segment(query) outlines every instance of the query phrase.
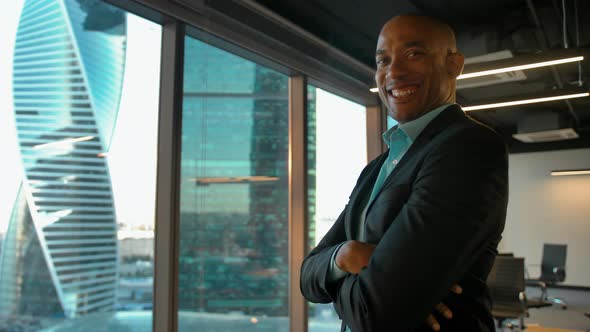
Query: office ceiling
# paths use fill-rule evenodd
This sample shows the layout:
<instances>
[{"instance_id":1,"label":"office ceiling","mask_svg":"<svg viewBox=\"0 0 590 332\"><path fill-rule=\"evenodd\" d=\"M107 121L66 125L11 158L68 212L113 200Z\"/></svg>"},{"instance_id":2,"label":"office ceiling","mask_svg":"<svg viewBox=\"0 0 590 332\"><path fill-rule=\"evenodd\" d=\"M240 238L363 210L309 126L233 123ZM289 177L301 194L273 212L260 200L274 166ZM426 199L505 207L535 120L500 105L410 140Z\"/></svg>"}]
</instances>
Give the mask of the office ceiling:
<instances>
[{"instance_id":1,"label":"office ceiling","mask_svg":"<svg viewBox=\"0 0 590 332\"><path fill-rule=\"evenodd\" d=\"M422 13L437 17L449 23L456 31L459 49L469 58L507 50L514 56L531 56L548 51L564 49L563 8L565 3L566 35L568 46L575 53L588 53L590 46L590 1L584 0L473 0L386 0L347 1L337 0L256 0L260 4L366 65L374 68L374 51L378 34L382 25L393 16L404 13ZM574 99L475 111L469 112L473 117L494 128L504 137L512 153L590 147L590 97ZM476 105L492 101L521 99L525 96L579 88L580 74L583 87L588 90L590 75L590 61L588 55L582 63L581 73L577 64L567 64L523 71L519 81L508 81L520 76L509 75L498 84L483 83L480 87L464 87L458 90L458 102L463 105ZM555 142L535 143L523 143L512 138L512 134L517 133L519 123L545 123L543 118L558 117L562 127L573 127L581 138Z\"/></svg>"}]
</instances>

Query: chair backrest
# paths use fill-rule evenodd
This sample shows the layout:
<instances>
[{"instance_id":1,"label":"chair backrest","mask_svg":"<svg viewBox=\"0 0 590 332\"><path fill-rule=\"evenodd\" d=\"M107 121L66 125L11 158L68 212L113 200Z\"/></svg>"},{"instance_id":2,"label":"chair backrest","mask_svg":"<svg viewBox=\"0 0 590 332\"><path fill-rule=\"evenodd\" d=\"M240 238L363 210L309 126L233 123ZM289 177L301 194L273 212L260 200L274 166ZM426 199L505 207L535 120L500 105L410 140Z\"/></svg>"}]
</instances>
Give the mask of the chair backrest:
<instances>
[{"instance_id":1,"label":"chair backrest","mask_svg":"<svg viewBox=\"0 0 590 332\"><path fill-rule=\"evenodd\" d=\"M565 271L567 252L567 245L563 244L546 244L543 245L543 250L541 266L541 273L540 280L548 282L560 282L565 280Z\"/></svg>"},{"instance_id":2,"label":"chair backrest","mask_svg":"<svg viewBox=\"0 0 590 332\"><path fill-rule=\"evenodd\" d=\"M524 292L525 288L524 258L519 258L507 256L497 256L487 279L487 284L489 288L493 303L502 305L519 304L519 296L520 292Z\"/></svg>"}]
</instances>

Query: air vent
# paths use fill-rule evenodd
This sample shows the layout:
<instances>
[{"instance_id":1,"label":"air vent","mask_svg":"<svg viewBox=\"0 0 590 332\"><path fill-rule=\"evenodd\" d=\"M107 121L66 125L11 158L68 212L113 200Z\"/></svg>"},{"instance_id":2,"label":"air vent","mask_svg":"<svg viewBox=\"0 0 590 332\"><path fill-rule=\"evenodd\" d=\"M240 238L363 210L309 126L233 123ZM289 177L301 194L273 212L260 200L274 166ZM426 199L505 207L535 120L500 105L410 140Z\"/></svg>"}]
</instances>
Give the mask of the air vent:
<instances>
[{"instance_id":1,"label":"air vent","mask_svg":"<svg viewBox=\"0 0 590 332\"><path fill-rule=\"evenodd\" d=\"M523 71L512 71L498 74L466 79L457 81L457 88L459 89L479 87L524 80L527 78ZM465 65L474 64L506 59L513 58L514 56L510 50L502 50L504 51L495 52L479 56L467 58L465 60Z\"/></svg>"},{"instance_id":2,"label":"air vent","mask_svg":"<svg viewBox=\"0 0 590 332\"><path fill-rule=\"evenodd\" d=\"M513 134L513 137L518 140L525 143L529 143L546 142L566 140L579 138L579 135L571 128L563 128L565 129L549 130L543 131Z\"/></svg>"},{"instance_id":3,"label":"air vent","mask_svg":"<svg viewBox=\"0 0 590 332\"><path fill-rule=\"evenodd\" d=\"M514 138L522 142L527 143L547 142L574 139L579 137L575 130L571 128L571 123L565 115L561 113L551 112L541 112L529 115L521 119L518 124L518 133L513 135Z\"/></svg>"}]
</instances>

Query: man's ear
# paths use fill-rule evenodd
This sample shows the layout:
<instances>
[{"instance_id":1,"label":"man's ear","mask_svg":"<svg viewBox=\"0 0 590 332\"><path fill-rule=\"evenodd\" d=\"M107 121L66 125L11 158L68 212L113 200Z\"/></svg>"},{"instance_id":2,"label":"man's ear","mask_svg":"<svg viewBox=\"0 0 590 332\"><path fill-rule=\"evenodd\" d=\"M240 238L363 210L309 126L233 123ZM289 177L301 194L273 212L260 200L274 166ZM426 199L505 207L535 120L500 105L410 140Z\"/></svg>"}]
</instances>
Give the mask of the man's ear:
<instances>
[{"instance_id":1,"label":"man's ear","mask_svg":"<svg viewBox=\"0 0 590 332\"><path fill-rule=\"evenodd\" d=\"M448 55L446 60L447 62L447 71L449 75L453 78L457 78L462 72L464 67L464 55L461 53L457 51Z\"/></svg>"}]
</instances>

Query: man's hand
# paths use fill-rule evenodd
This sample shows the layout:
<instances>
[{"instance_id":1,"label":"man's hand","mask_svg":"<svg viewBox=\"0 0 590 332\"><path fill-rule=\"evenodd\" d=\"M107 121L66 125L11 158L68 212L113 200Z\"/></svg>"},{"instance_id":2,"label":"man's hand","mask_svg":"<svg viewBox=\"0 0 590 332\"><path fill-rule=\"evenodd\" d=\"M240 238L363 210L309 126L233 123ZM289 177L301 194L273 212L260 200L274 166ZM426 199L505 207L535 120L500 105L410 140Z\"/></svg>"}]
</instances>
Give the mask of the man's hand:
<instances>
[{"instance_id":1,"label":"man's hand","mask_svg":"<svg viewBox=\"0 0 590 332\"><path fill-rule=\"evenodd\" d=\"M435 310L439 312L441 315L447 319L452 319L453 315L451 310L442 302L435 306ZM431 327L435 331L440 331L440 325L433 314L429 314L426 320L427 325ZM450 291L456 294L462 294L462 288L457 284L451 285Z\"/></svg>"},{"instance_id":2,"label":"man's hand","mask_svg":"<svg viewBox=\"0 0 590 332\"><path fill-rule=\"evenodd\" d=\"M375 249L375 245L354 240L352 240L347 242L339 248L335 260L336 265L341 269L349 273L357 274L365 267L369 264L370 257Z\"/></svg>"}]
</instances>

